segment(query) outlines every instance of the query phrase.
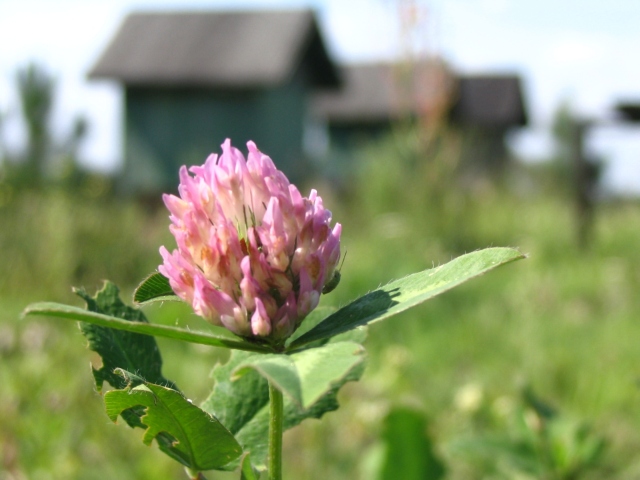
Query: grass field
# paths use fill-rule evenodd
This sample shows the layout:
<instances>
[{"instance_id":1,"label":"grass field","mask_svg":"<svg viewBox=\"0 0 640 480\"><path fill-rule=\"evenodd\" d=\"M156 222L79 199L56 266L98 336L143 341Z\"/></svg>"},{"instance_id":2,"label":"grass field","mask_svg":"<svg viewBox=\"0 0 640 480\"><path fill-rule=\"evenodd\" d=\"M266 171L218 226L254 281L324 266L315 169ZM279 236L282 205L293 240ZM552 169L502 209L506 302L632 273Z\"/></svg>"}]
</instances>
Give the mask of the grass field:
<instances>
[{"instance_id":1,"label":"grass field","mask_svg":"<svg viewBox=\"0 0 640 480\"><path fill-rule=\"evenodd\" d=\"M540 191L519 195L504 187L446 188L426 178L428 170L373 160L348 195L323 196L344 228L343 244L347 252L340 286L322 302L338 306L388 280L442 263L462 253L489 246L516 246L530 258L503 268L384 323L372 325L366 345L370 360L362 382L347 385L341 396L342 408L285 434L285 478L334 479L370 478L370 464L375 463L386 414L398 405L424 413L435 448L451 479L518 478L640 478L640 348L640 248L640 204L631 201L604 204L599 207L591 248L583 252L575 248L572 207L563 195ZM82 285L92 292L105 277L118 283L127 302L135 284L158 265L158 246L170 243L166 211L150 212L137 205L112 200L83 198L59 190L7 194L0 210L0 385L0 479L48 479L185 478L181 470L155 448L143 446L140 432L110 423L93 385L89 365L93 360L76 325L58 319L19 319L20 311L31 301L48 300L82 304L70 291L70 285ZM203 400L212 386L207 374L215 363L226 359L226 351L159 340L165 361L165 376L176 381L195 403ZM550 440L561 459L550 463L537 449L528 457L534 467L519 463L516 453L540 432L540 417L522 395L528 388L559 412L560 425L571 425ZM177 305L147 312L152 321L164 323L200 322L186 309ZM604 442L603 454L591 457L583 451L585 437ZM212 474L208 478L237 478Z\"/></svg>"}]
</instances>

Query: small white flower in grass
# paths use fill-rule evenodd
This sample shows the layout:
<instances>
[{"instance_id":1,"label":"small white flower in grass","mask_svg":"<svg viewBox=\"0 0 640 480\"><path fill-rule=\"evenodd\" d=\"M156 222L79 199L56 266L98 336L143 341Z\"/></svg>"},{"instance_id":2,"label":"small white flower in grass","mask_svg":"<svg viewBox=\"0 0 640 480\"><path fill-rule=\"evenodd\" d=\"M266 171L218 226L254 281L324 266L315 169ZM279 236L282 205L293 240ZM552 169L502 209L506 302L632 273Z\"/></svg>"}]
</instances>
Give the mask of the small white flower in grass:
<instances>
[{"instance_id":1,"label":"small white flower in grass","mask_svg":"<svg viewBox=\"0 0 640 480\"><path fill-rule=\"evenodd\" d=\"M482 386L476 383L470 383L463 386L456 392L454 400L455 406L461 411L467 413L474 413L481 407L484 395Z\"/></svg>"}]
</instances>

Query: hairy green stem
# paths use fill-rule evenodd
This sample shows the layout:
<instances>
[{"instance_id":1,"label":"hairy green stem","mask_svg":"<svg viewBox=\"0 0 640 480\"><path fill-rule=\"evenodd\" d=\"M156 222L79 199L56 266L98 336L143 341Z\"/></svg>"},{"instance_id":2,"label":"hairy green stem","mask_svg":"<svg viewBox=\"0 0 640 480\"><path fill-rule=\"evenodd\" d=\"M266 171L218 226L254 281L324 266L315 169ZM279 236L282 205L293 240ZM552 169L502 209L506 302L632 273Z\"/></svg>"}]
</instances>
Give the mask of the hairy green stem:
<instances>
[{"instance_id":1,"label":"hairy green stem","mask_svg":"<svg viewBox=\"0 0 640 480\"><path fill-rule=\"evenodd\" d=\"M185 466L185 470L190 480L207 480L205 476L200 472L191 469Z\"/></svg>"},{"instance_id":2,"label":"hairy green stem","mask_svg":"<svg viewBox=\"0 0 640 480\"><path fill-rule=\"evenodd\" d=\"M282 480L282 447L283 425L283 393L269 381L270 409L269 433L268 468L268 480Z\"/></svg>"}]
</instances>

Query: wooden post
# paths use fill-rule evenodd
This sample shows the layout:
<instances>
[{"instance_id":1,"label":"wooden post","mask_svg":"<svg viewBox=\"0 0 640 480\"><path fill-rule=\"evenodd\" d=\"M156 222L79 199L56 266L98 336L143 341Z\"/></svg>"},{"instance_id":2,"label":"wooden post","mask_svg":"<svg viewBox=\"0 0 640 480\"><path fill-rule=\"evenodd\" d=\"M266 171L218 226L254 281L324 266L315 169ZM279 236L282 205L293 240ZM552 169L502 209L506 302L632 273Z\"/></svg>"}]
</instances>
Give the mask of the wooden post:
<instances>
[{"instance_id":1,"label":"wooden post","mask_svg":"<svg viewBox=\"0 0 640 480\"><path fill-rule=\"evenodd\" d=\"M591 239L593 226L595 206L595 189L598 178L597 171L597 165L588 159L585 154L584 144L586 134L591 124L584 120L572 120L571 131L571 158L573 170L576 216L577 241L580 248L584 249L588 248Z\"/></svg>"}]
</instances>

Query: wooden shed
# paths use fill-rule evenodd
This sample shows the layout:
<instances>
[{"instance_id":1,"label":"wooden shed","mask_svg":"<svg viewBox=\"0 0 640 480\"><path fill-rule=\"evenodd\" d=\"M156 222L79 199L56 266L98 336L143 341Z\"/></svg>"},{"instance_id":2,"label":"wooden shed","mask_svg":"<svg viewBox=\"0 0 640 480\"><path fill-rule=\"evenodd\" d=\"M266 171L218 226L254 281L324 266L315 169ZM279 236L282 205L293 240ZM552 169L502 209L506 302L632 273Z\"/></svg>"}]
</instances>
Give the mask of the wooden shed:
<instances>
[{"instance_id":1,"label":"wooden shed","mask_svg":"<svg viewBox=\"0 0 640 480\"><path fill-rule=\"evenodd\" d=\"M340 84L338 72L327 52L313 12L309 10L249 11L135 13L128 16L111 42L88 75L92 79L111 79L120 82L124 89L124 168L122 183L123 190L139 193L151 193L176 188L179 165L202 163L209 153L219 151L219 146L228 136L240 150L246 151L246 141L252 140L294 181L303 180L310 169L303 150L304 129L309 119L311 93L319 89L337 88Z\"/></svg>"},{"instance_id":2,"label":"wooden shed","mask_svg":"<svg viewBox=\"0 0 640 480\"><path fill-rule=\"evenodd\" d=\"M339 91L318 93L314 98L314 114L326 122L332 147L341 150L347 150L362 142L388 132L392 125L399 120L409 118L444 119L451 126L463 132L467 140L468 161L484 168L500 168L504 163L506 156L505 136L511 128L525 126L528 121L520 78L516 75L499 75L495 74L467 76L454 73L441 61L433 60L410 65L384 63L344 65L342 69L344 80L343 88Z\"/></svg>"},{"instance_id":3,"label":"wooden shed","mask_svg":"<svg viewBox=\"0 0 640 480\"><path fill-rule=\"evenodd\" d=\"M451 74L443 63L435 61L412 65L382 63L350 64L341 66L343 84L341 90L320 92L314 95L313 112L316 117L327 125L331 142L334 147L349 149L363 141L387 132L394 123L407 117L422 114L431 115L443 96L449 98L450 79Z\"/></svg>"},{"instance_id":4,"label":"wooden shed","mask_svg":"<svg viewBox=\"0 0 640 480\"><path fill-rule=\"evenodd\" d=\"M489 74L485 75L459 76L449 115L450 121L465 134L466 145L462 160L468 164L487 171L500 172L508 162L509 157L506 145L506 135L515 128L526 126L528 122L521 81L517 75L504 75Z\"/></svg>"}]
</instances>

